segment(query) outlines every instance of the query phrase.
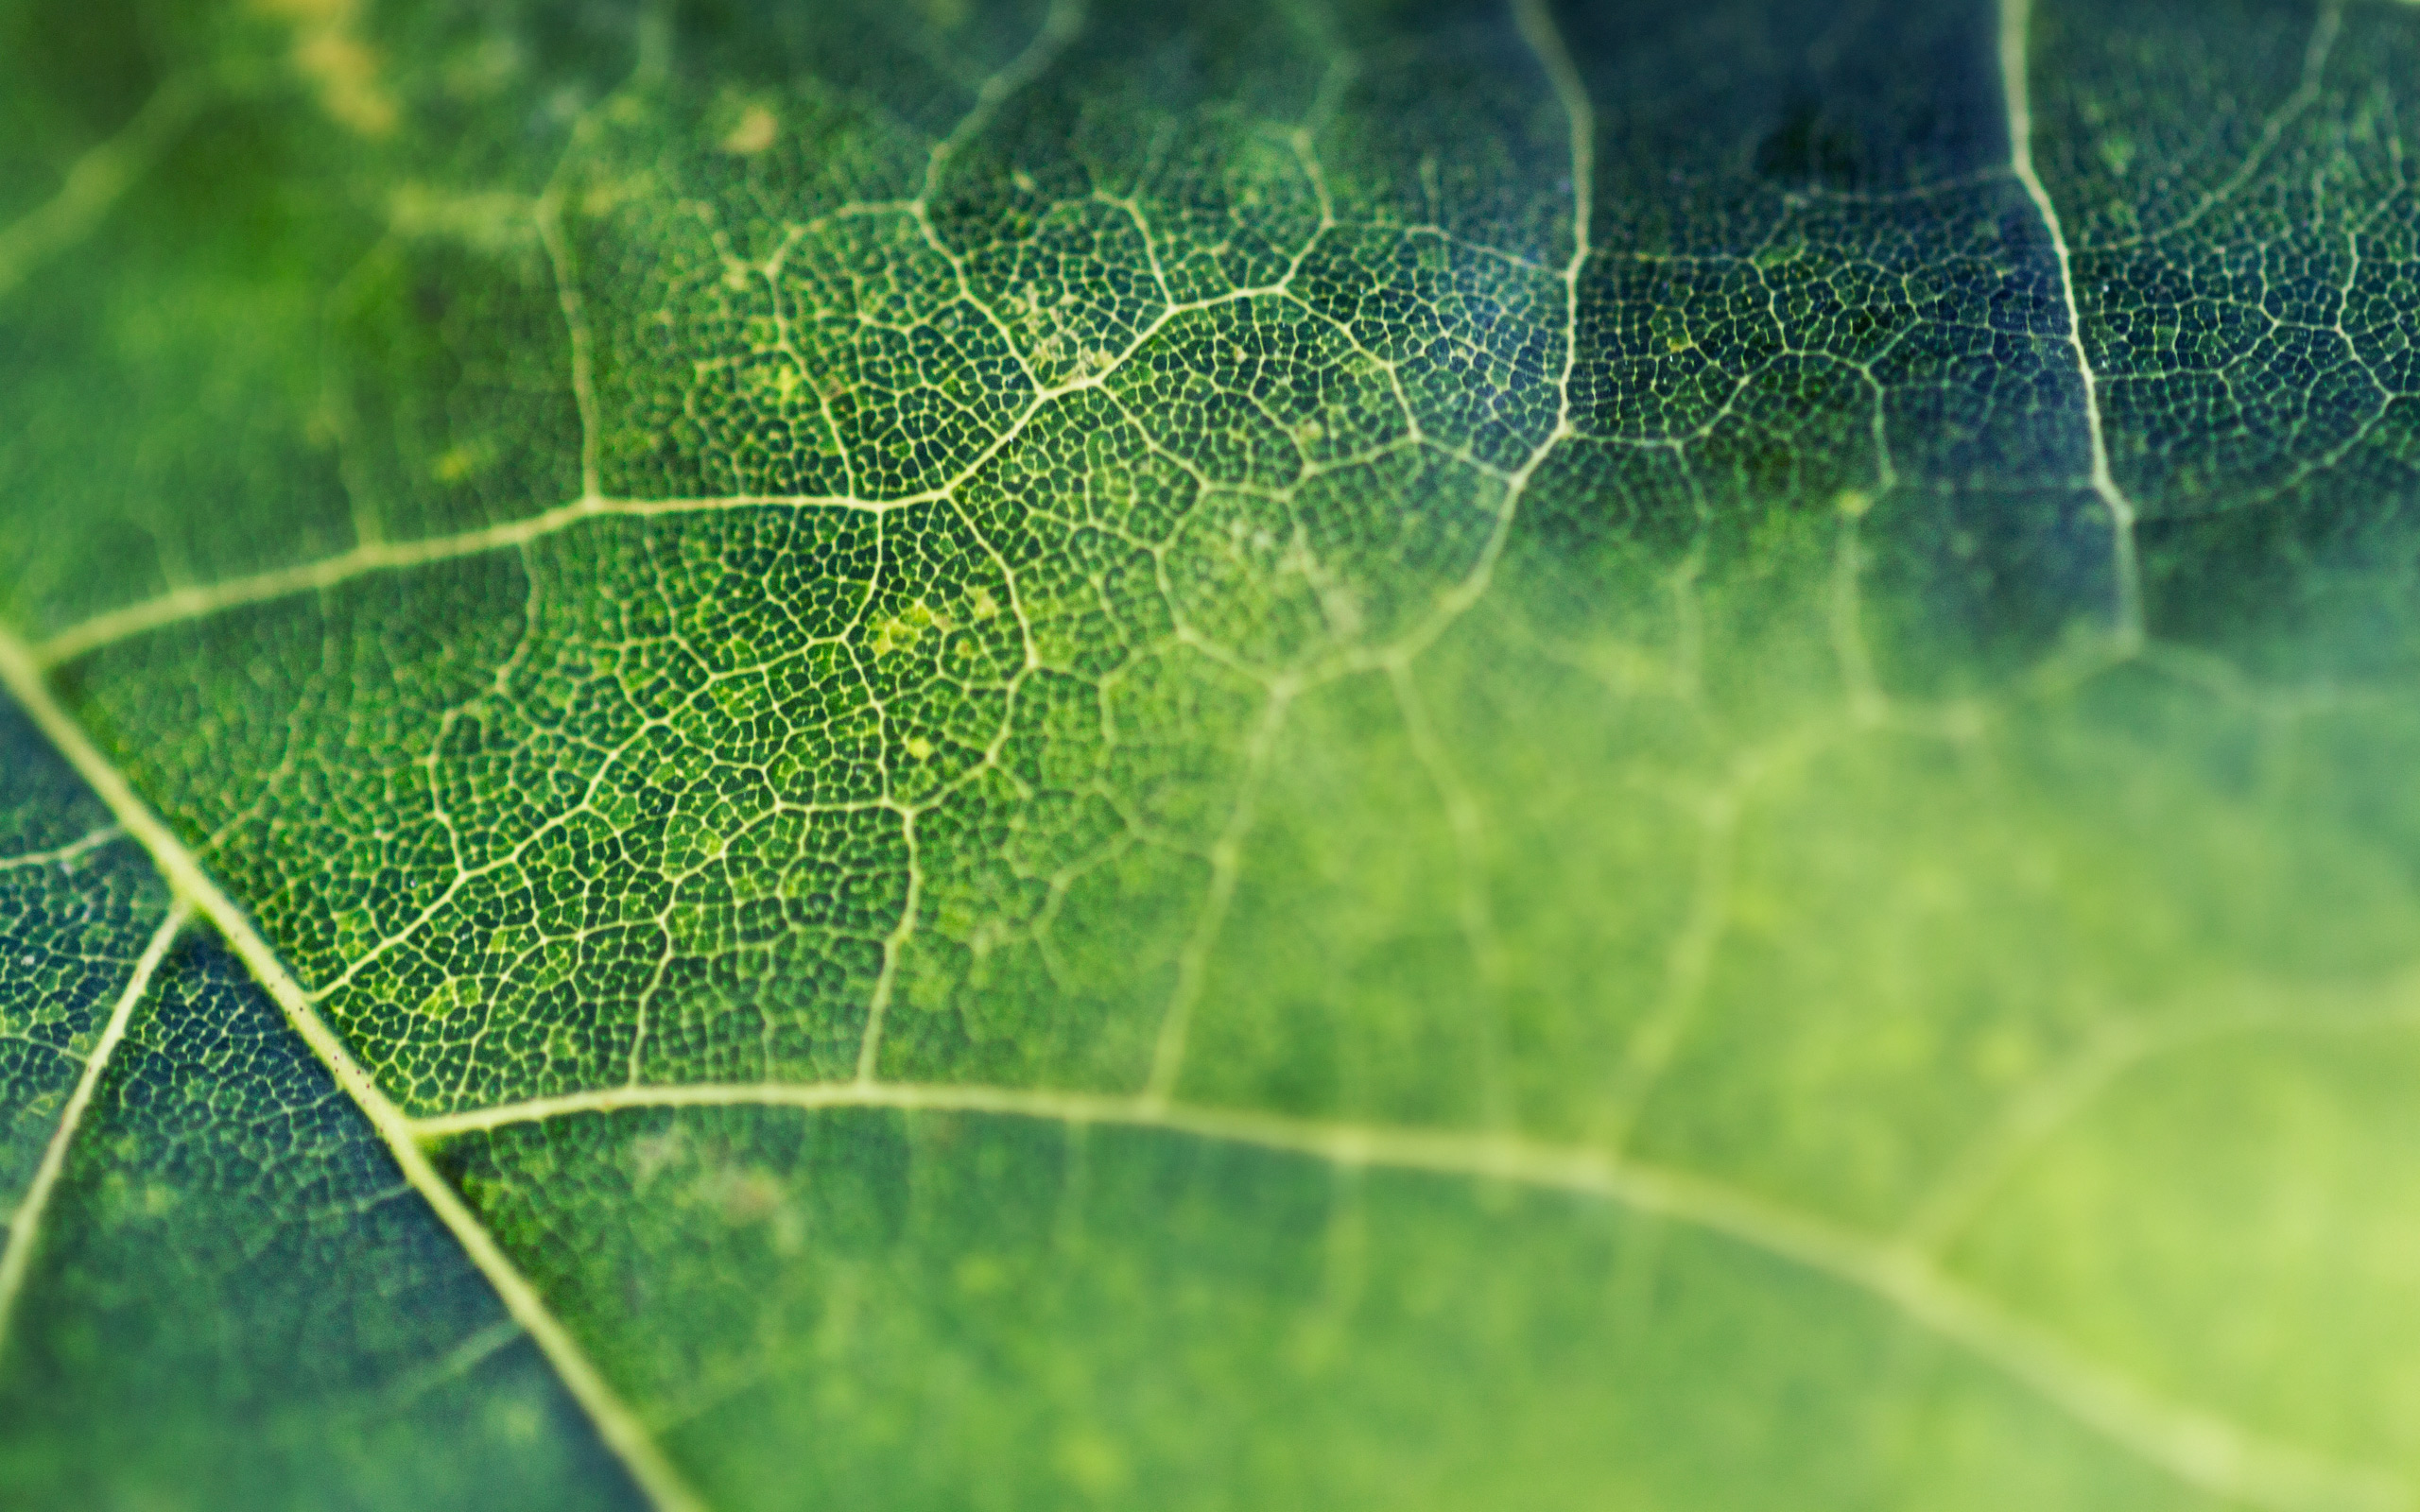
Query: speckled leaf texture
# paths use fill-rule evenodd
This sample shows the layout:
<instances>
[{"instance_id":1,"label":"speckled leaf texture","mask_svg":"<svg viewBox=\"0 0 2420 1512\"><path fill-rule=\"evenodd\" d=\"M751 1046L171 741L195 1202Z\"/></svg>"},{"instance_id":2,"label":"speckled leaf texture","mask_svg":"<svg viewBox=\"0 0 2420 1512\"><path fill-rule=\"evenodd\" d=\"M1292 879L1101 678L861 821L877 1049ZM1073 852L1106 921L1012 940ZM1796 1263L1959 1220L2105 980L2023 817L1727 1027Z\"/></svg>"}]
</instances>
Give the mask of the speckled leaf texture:
<instances>
[{"instance_id":1,"label":"speckled leaf texture","mask_svg":"<svg viewBox=\"0 0 2420 1512\"><path fill-rule=\"evenodd\" d=\"M2351 0L0 0L0 1505L51 1509L1585 1509L1589 1512L2389 1512L2420 1500L2420 5Z\"/></svg>"}]
</instances>

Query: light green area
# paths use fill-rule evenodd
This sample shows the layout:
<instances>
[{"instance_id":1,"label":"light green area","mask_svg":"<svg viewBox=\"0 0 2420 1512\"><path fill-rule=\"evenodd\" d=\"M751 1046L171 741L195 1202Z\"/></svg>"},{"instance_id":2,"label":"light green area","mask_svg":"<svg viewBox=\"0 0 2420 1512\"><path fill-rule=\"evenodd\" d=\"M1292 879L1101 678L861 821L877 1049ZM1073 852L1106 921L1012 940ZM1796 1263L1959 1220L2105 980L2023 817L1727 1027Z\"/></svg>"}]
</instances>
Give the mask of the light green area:
<instances>
[{"instance_id":1,"label":"light green area","mask_svg":"<svg viewBox=\"0 0 2420 1512\"><path fill-rule=\"evenodd\" d=\"M1920 5L1252 6L403 7L324 3L130 18L117 52L32 4L5 12L28 60L95 82L81 105L44 83L0 117L0 207L26 225L164 88L193 93L73 250L1 264L0 607L69 709L268 939L633 1417L709 1505L2391 1506L2420 1496L2409 1096L2420 1007L2420 717L2412 712L2420 15L2378 3ZM207 1376L162 1316L229 1318L212 1370L259 1369L311 1298L132 1260L142 1246L244 1244L218 1228L90 1222L43 1253L58 1412L13 1441L56 1476L78 1412L136 1370L166 1399ZM520 1344L428 1411L379 1405L487 1326L458 1266L424 1335L390 1310L318 1335L363 1447L345 1493L372 1505L442 1499L381 1458L525 1423L515 1474L585 1453ZM132 1038L59 1192L67 1214L170 1150L285 1131L290 1099L161 1109L130 1093L159 1061L255 1074L164 1028ZM144 925L75 932L35 909L40 952L0 1001L71 1052ZM437 1265L432 1225L408 1245L340 1202L280 1229L327 1268ZM26 876L99 919L141 889L125 844ZM392 1180L328 1084L311 1105L369 1188ZM9 803L70 838L106 823L65 788ZM59 1091L5 1081L34 1143ZM171 1435L126 1476L210 1454Z\"/></svg>"},{"instance_id":2,"label":"light green area","mask_svg":"<svg viewBox=\"0 0 2420 1512\"><path fill-rule=\"evenodd\" d=\"M1319 1505L2170 1507L2196 1504L2139 1465L1860 1295L1772 1257L1587 1200L1202 1144L1184 1136L930 1115L717 1110L575 1117L449 1147L446 1160L583 1332L631 1343L611 1358L709 1499L735 1505L940 1507ZM808 1454L765 1425L800 1423Z\"/></svg>"}]
</instances>

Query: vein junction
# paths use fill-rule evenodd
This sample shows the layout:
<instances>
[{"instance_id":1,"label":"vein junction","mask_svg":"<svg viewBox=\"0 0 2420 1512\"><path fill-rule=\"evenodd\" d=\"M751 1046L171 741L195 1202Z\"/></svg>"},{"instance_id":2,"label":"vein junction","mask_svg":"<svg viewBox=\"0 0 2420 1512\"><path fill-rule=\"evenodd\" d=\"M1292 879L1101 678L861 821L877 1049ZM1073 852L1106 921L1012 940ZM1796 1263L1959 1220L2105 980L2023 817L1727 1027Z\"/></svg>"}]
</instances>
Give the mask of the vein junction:
<instances>
[{"instance_id":1,"label":"vein junction","mask_svg":"<svg viewBox=\"0 0 2420 1512\"><path fill-rule=\"evenodd\" d=\"M113 814L119 827L145 848L180 899L161 927L114 1011L45 1158L22 1224L12 1226L8 1252L0 1260L0 1319L30 1257L40 1198L46 1196L93 1088L161 959L194 912L200 912L217 928L285 1014L289 1023L377 1130L411 1188L428 1202L498 1293L512 1317L544 1349L568 1389L596 1422L599 1434L658 1505L677 1512L700 1504L569 1335L448 1187L430 1170L404 1118L312 1009L300 987L241 910L94 746L52 694L22 642L0 630L0 683Z\"/></svg>"}]
</instances>

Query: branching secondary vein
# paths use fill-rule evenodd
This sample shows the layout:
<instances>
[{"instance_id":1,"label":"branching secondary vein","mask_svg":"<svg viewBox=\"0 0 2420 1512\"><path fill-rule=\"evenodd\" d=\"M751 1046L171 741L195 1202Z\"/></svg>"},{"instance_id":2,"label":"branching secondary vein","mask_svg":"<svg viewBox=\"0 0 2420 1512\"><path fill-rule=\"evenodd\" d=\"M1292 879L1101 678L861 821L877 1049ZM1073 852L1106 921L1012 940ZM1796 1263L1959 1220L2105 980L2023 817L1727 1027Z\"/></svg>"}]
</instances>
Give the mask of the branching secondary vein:
<instances>
[{"instance_id":1,"label":"branching secondary vein","mask_svg":"<svg viewBox=\"0 0 2420 1512\"><path fill-rule=\"evenodd\" d=\"M1932 1190L1917 1201L1897 1243L1926 1253L1940 1253L2023 1160L2100 1098L2119 1077L2152 1060L2233 1037L2269 1032L2345 1035L2420 1026L2420 975L2408 975L2383 988L2339 995L2304 989L2289 994L2258 994L2242 1007L2154 1017L2118 1023L2098 1034L2079 1055L2014 1098L1993 1126L1956 1158Z\"/></svg>"},{"instance_id":2,"label":"branching secondary vein","mask_svg":"<svg viewBox=\"0 0 2420 1512\"><path fill-rule=\"evenodd\" d=\"M122 836L124 832L118 825L111 824L65 844L40 850L20 853L0 859L0 871L69 865L85 854L108 845Z\"/></svg>"},{"instance_id":3,"label":"branching secondary vein","mask_svg":"<svg viewBox=\"0 0 2420 1512\"><path fill-rule=\"evenodd\" d=\"M28 1188L9 1219L5 1247L0 1247L0 1349L4 1348L14 1308L28 1271L42 1220L71 1145L96 1088L137 1007L146 997L151 979L194 910L181 896L174 901L139 958L88 1057Z\"/></svg>"},{"instance_id":4,"label":"branching secondary vein","mask_svg":"<svg viewBox=\"0 0 2420 1512\"><path fill-rule=\"evenodd\" d=\"M1552 1146L1503 1136L1317 1122L1241 1109L1182 1105L1160 1098L969 1086L851 1083L802 1085L702 1085L616 1089L558 1096L412 1122L412 1135L428 1143L547 1119L643 1108L758 1107L801 1109L872 1108L969 1113L1165 1131L1364 1166L1476 1177L1591 1195L1731 1238L1854 1286L2022 1383L2081 1423L2182 1481L2221 1497L2278 1512L2386 1512L2410 1505L2407 1487L2384 1472L2336 1462L2258 1437L2228 1421L2161 1399L1968 1290L1910 1249L1877 1241L1705 1178L1592 1150Z\"/></svg>"},{"instance_id":5,"label":"branching secondary vein","mask_svg":"<svg viewBox=\"0 0 2420 1512\"><path fill-rule=\"evenodd\" d=\"M2090 487L2108 513L2113 536L2113 571L2116 579L2115 633L2120 644L2131 648L2142 643L2144 624L2136 538L2137 509L2116 481L2112 471L2100 403L2099 378L2084 342L2070 250L2057 209L2036 169L2032 155L2032 125L2029 67L2031 0L2001 0L1999 51L2013 172L2039 213L2056 261L2067 337L2082 384L2088 448Z\"/></svg>"}]
</instances>

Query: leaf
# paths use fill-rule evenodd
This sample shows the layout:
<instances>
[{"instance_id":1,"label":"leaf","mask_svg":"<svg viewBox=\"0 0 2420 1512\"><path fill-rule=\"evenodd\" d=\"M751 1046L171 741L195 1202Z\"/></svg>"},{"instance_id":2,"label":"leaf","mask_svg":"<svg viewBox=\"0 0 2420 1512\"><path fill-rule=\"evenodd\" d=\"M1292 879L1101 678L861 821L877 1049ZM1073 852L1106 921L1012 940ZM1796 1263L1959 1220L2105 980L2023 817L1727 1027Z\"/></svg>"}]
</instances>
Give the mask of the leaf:
<instances>
[{"instance_id":1,"label":"leaf","mask_svg":"<svg viewBox=\"0 0 2420 1512\"><path fill-rule=\"evenodd\" d=\"M1610 5L393 6L284 0L229 12L10 10L0 89L0 669L25 718L1 725L0 1478L27 1505L2394 1507L2417 1490L2420 813L2411 797L2420 341L2420 12L2391 0Z\"/></svg>"}]
</instances>

